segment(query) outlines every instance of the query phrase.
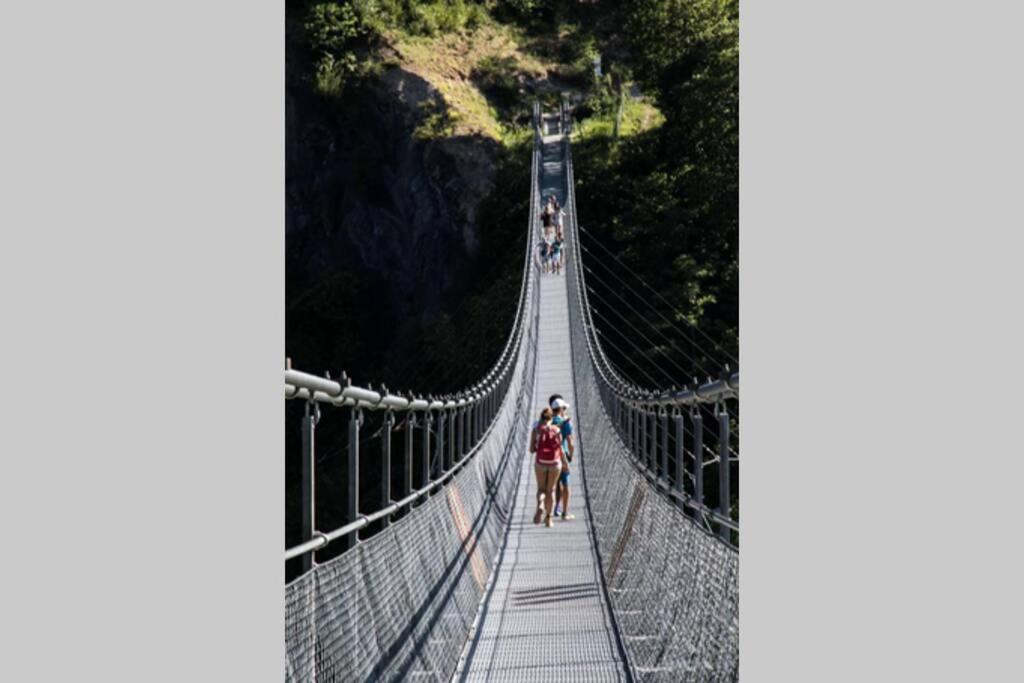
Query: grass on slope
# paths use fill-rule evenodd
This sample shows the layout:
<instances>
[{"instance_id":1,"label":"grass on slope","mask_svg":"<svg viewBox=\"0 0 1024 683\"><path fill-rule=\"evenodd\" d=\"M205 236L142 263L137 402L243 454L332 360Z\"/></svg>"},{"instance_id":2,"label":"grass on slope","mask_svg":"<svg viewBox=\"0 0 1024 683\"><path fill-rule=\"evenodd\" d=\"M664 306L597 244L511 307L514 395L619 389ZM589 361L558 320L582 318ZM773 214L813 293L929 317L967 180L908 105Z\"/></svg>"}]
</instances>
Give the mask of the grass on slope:
<instances>
[{"instance_id":1,"label":"grass on slope","mask_svg":"<svg viewBox=\"0 0 1024 683\"><path fill-rule=\"evenodd\" d=\"M524 50L522 38L514 28L494 23L488 23L473 29L464 29L455 33L432 36L417 36L394 31L387 36L389 45L395 54L394 62L427 81L441 94L448 108L445 122L429 117L432 129L420 132L429 136L478 134L505 143L521 136L523 111L528 114L529 91L544 87L548 72L556 67Z\"/></svg>"}]
</instances>

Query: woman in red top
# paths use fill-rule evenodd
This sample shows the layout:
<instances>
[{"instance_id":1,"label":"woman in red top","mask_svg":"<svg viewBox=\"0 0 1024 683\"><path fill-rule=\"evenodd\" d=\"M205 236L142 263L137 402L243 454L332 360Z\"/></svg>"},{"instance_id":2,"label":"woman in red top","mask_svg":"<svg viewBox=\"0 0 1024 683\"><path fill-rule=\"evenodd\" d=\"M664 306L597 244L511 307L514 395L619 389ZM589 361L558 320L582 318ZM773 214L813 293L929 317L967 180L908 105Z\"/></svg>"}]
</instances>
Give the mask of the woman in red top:
<instances>
[{"instance_id":1,"label":"woman in red top","mask_svg":"<svg viewBox=\"0 0 1024 683\"><path fill-rule=\"evenodd\" d=\"M541 413L540 420L531 432L530 452L536 454L535 467L538 488L537 497L537 508L533 522L537 525L546 514L545 523L548 528L553 526L552 517L555 484L564 466L567 467L561 445L562 436L560 428L552 424L553 413L551 409L546 407Z\"/></svg>"}]
</instances>

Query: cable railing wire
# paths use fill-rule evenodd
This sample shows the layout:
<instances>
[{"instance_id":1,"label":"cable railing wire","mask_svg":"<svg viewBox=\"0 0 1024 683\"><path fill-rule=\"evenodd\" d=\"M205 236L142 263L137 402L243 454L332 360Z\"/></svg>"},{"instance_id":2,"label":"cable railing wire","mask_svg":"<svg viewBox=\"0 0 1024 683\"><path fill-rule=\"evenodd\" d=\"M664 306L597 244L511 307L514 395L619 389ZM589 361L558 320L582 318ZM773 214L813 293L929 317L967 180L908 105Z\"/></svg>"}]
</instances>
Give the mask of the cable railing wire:
<instances>
[{"instance_id":1,"label":"cable railing wire","mask_svg":"<svg viewBox=\"0 0 1024 683\"><path fill-rule=\"evenodd\" d=\"M691 328L703 337L724 355L733 363L738 364L738 359L730 353L719 344L696 325L689 321L684 314L680 311L659 292L649 284L626 264L613 252L606 247L591 233L581 226L578 226L581 231L593 237L595 242L611 256L631 274L646 288L672 309L680 318L684 322ZM674 325L672 321L662 316L666 321Z\"/></svg>"}]
</instances>

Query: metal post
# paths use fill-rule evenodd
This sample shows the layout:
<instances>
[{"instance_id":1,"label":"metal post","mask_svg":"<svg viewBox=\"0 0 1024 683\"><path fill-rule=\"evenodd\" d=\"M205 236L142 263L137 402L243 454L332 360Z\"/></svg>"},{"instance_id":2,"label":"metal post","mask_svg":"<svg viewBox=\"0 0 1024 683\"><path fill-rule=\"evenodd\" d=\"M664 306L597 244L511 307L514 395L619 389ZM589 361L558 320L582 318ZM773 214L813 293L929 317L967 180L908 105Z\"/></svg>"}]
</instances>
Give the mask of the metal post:
<instances>
[{"instance_id":1,"label":"metal post","mask_svg":"<svg viewBox=\"0 0 1024 683\"><path fill-rule=\"evenodd\" d=\"M456 442L457 426L457 408L453 408L450 412L448 421L449 433L449 439L447 457L443 466L442 471L446 471L451 468L455 460L457 446Z\"/></svg>"},{"instance_id":2,"label":"metal post","mask_svg":"<svg viewBox=\"0 0 1024 683\"><path fill-rule=\"evenodd\" d=\"M694 499L699 505L703 506L704 502L703 489L703 423L699 408L695 406L691 410L691 419L693 423L693 453L694 461L693 465L694 483Z\"/></svg>"},{"instance_id":3,"label":"metal post","mask_svg":"<svg viewBox=\"0 0 1024 683\"><path fill-rule=\"evenodd\" d=\"M648 435L647 413L645 409L641 408L640 415L640 441L639 456L642 464L646 467L648 458L647 454L648 448Z\"/></svg>"},{"instance_id":4,"label":"metal post","mask_svg":"<svg viewBox=\"0 0 1024 683\"><path fill-rule=\"evenodd\" d=\"M632 445L632 411L631 407L627 405L624 411L624 440L627 445Z\"/></svg>"},{"instance_id":5,"label":"metal post","mask_svg":"<svg viewBox=\"0 0 1024 683\"><path fill-rule=\"evenodd\" d=\"M463 412L462 408L455 408L453 414L453 418L452 423L454 427L454 432L452 441L453 449L450 460L447 468L451 468L454 464L461 456L463 441Z\"/></svg>"},{"instance_id":6,"label":"metal post","mask_svg":"<svg viewBox=\"0 0 1024 683\"><path fill-rule=\"evenodd\" d=\"M633 419L633 433L631 439L630 447L631 455L635 458L640 458L640 409L635 406L629 411L633 414L631 416Z\"/></svg>"},{"instance_id":7,"label":"metal post","mask_svg":"<svg viewBox=\"0 0 1024 683\"><path fill-rule=\"evenodd\" d=\"M422 444L421 463L422 463L420 484L422 488L428 485L430 480L430 434L433 420L433 416L429 411L424 413L422 424L423 429L422 438Z\"/></svg>"},{"instance_id":8,"label":"metal post","mask_svg":"<svg viewBox=\"0 0 1024 683\"><path fill-rule=\"evenodd\" d=\"M485 428L485 420L486 398L482 398L477 402L476 412L477 418L476 422L477 426L477 432L474 440L474 444L481 439Z\"/></svg>"},{"instance_id":9,"label":"metal post","mask_svg":"<svg viewBox=\"0 0 1024 683\"><path fill-rule=\"evenodd\" d=\"M730 466L729 459L730 431L729 416L723 403L718 403L716 407L719 425L719 513L725 518L730 518ZM723 524L719 524L719 536L728 541L730 537L730 529Z\"/></svg>"},{"instance_id":10,"label":"metal post","mask_svg":"<svg viewBox=\"0 0 1024 683\"><path fill-rule=\"evenodd\" d=\"M459 454L459 459L465 456L468 452L470 448L471 428L472 422L472 405L467 405L462 409L461 422L462 433Z\"/></svg>"},{"instance_id":11,"label":"metal post","mask_svg":"<svg viewBox=\"0 0 1024 683\"><path fill-rule=\"evenodd\" d=\"M660 477L664 480L667 486L669 482L668 463L668 416L667 411L663 407L660 414L661 430Z\"/></svg>"},{"instance_id":12,"label":"metal post","mask_svg":"<svg viewBox=\"0 0 1024 683\"><path fill-rule=\"evenodd\" d=\"M657 464L658 460L657 456L658 440L658 417L655 411L651 410L648 419L650 432L647 455L647 461L648 467L653 475L657 476Z\"/></svg>"},{"instance_id":13,"label":"metal post","mask_svg":"<svg viewBox=\"0 0 1024 683\"><path fill-rule=\"evenodd\" d=\"M413 488L413 469L414 431L416 424L416 414L410 411L406 416L405 429L405 447L404 470L402 492L401 497L404 498L410 494Z\"/></svg>"},{"instance_id":14,"label":"metal post","mask_svg":"<svg viewBox=\"0 0 1024 683\"><path fill-rule=\"evenodd\" d=\"M380 504L381 508L387 507L391 501L391 436L395 420L393 410L386 410L381 434L382 446ZM390 516L386 516L381 519L381 528L387 528L390 523Z\"/></svg>"},{"instance_id":15,"label":"metal post","mask_svg":"<svg viewBox=\"0 0 1024 683\"><path fill-rule=\"evenodd\" d=\"M359 513L359 436L360 428L363 422L362 410L358 408L352 408L350 415L348 434L347 491L346 522L350 523L355 521ZM343 538L343 548L350 549L358 543L358 532L354 531Z\"/></svg>"},{"instance_id":16,"label":"metal post","mask_svg":"<svg viewBox=\"0 0 1024 683\"><path fill-rule=\"evenodd\" d=\"M475 417L476 433L473 440L474 445L479 441L482 436L486 409L486 397L482 397L476 402L475 413Z\"/></svg>"},{"instance_id":17,"label":"metal post","mask_svg":"<svg viewBox=\"0 0 1024 683\"><path fill-rule=\"evenodd\" d=\"M684 482L685 478L684 455L684 440L683 418L677 407L673 412L673 417L675 437L675 458L676 460L674 472L675 478L674 483L674 487L677 492L681 494L685 492Z\"/></svg>"},{"instance_id":18,"label":"metal post","mask_svg":"<svg viewBox=\"0 0 1024 683\"><path fill-rule=\"evenodd\" d=\"M448 417L446 412L443 408L438 414L436 431L437 439L437 448L436 459L440 467L443 469L447 450L446 438L448 431ZM435 470L435 468L431 468L432 478L438 474Z\"/></svg>"},{"instance_id":19,"label":"metal post","mask_svg":"<svg viewBox=\"0 0 1024 683\"><path fill-rule=\"evenodd\" d=\"M320 416L319 404L310 399L306 404L302 427L302 464L301 468L302 488L302 537L303 541L311 539L315 529L315 429ZM311 552L301 556L301 571L305 572L312 568L315 554Z\"/></svg>"}]
</instances>

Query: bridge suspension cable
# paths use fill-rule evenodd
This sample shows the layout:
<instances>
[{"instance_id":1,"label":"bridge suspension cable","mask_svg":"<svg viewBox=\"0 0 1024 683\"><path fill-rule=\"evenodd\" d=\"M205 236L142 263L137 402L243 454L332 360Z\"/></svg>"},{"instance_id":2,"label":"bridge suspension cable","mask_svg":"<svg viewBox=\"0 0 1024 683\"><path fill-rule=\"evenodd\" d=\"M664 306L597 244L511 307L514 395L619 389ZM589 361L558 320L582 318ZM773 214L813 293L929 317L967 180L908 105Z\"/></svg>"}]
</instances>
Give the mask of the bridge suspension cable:
<instances>
[{"instance_id":1,"label":"bridge suspension cable","mask_svg":"<svg viewBox=\"0 0 1024 683\"><path fill-rule=\"evenodd\" d=\"M665 376L670 385L678 386L687 383L688 379L694 376L694 371L687 371L657 344L644 333L616 307L612 305L603 297L597 293L596 289L588 284L587 287L588 295L595 297L604 309L612 311L617 317L651 346L651 350L656 351L664 356L667 361L681 374L675 378L669 374L659 365L657 366ZM697 370L704 374L708 374L701 364L687 356L694 363ZM584 269L589 273L593 274L592 270L584 264ZM601 313L601 309L594 308L595 312ZM637 344L637 350L642 351ZM606 321L608 318L603 316Z\"/></svg>"},{"instance_id":2,"label":"bridge suspension cable","mask_svg":"<svg viewBox=\"0 0 1024 683\"><path fill-rule=\"evenodd\" d=\"M640 319L647 323L656 333L660 335L683 356L694 365L696 369L706 376L710 376L715 373L709 372L704 365L690 355L675 343L675 340L670 337L659 327L642 315ZM615 288L610 286L588 265L584 264L584 268L610 292L626 306L632 306ZM687 336L685 338L707 359L713 360L713 356L702 347ZM649 306L651 306L647 299L642 299L638 293L628 287L620 278L620 283ZM609 270L607 265L595 256L594 262L598 263L614 276L618 278L614 271ZM581 244L581 248L589 254L594 254L586 246ZM660 312L651 307L654 312L671 324ZM588 291L594 294L594 288L588 285ZM685 331L673 326L676 330L685 335ZM690 373L687 377L692 377L694 373ZM720 364L720 369L727 364Z\"/></svg>"},{"instance_id":3,"label":"bridge suspension cable","mask_svg":"<svg viewBox=\"0 0 1024 683\"><path fill-rule=\"evenodd\" d=\"M650 285L630 267L622 261L620 257L606 247L591 233L579 225L580 230L591 237L595 243L611 256L625 269L637 279L640 283L674 311L682 321L707 340L733 363L738 365L738 359L722 347L698 326L693 323L658 291ZM679 329L674 323L652 307L665 321ZM620 277L620 282L629 287Z\"/></svg>"},{"instance_id":4,"label":"bridge suspension cable","mask_svg":"<svg viewBox=\"0 0 1024 683\"><path fill-rule=\"evenodd\" d=\"M598 308L592 308L592 312L607 323L609 327L619 333L622 339L630 345L634 351L643 357L667 379L671 387L677 385L677 378L673 378L661 365L648 358L647 352L643 349L626 334ZM647 379L651 381L653 386L657 386L657 382L648 373L617 345L611 342L606 333L598 329L598 334L614 349L633 364ZM655 344L613 306L606 307L615 312L619 318L651 345L656 350L661 351ZM669 362L685 375L686 371L682 368L669 356L662 351ZM588 293L595 296L600 302L608 304L587 284ZM738 419L728 406L724 407L731 418ZM715 436L705 423L704 428L709 435ZM730 452L737 456L736 450L730 447ZM591 271L584 265L584 270ZM685 384L685 380L678 383Z\"/></svg>"}]
</instances>

